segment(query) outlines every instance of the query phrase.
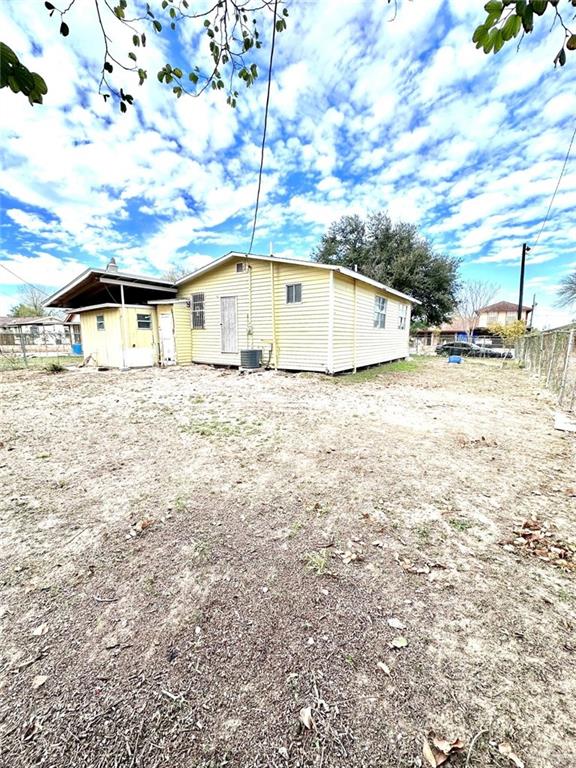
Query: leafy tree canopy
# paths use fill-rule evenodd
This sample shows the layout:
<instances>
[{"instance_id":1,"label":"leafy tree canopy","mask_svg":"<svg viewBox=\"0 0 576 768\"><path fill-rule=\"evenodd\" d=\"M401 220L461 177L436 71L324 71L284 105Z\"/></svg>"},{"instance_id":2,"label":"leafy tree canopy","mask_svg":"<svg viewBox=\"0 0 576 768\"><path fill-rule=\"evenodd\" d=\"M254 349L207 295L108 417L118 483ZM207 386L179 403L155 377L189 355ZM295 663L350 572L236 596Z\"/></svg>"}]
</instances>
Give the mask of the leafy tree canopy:
<instances>
[{"instance_id":1,"label":"leafy tree canopy","mask_svg":"<svg viewBox=\"0 0 576 768\"><path fill-rule=\"evenodd\" d=\"M146 11L142 13L142 4L136 0L118 0L117 4L108 0L94 0L98 24L95 32L100 36L102 53L98 93L106 100L111 99L118 104L121 112L125 112L133 104L134 96L117 86L111 77L114 72L128 73L141 86L148 77L148 72L138 60L148 41L147 35L159 35L168 30L175 32L181 24L196 23L203 32L207 46L206 54L201 61L168 63L156 73L157 79L171 90L178 99L183 95L199 96L208 88L226 93L228 105L235 107L239 93L236 87L239 81L249 88L258 76L258 68L252 56L255 49L261 48L259 25L270 16L278 33L286 29L288 11L279 0L255 0L244 2L236 0L220 0L206 3L203 10L196 2L185 0L158 0L146 4ZM29 99L31 105L42 103L49 88L40 74L29 71L10 47L2 42L0 52L0 88L8 87L15 93L21 93ZM43 3L47 14L55 19L61 35L66 38L73 32L75 11L83 12L79 0L71 0L63 9L50 2ZM131 43L128 50L119 51L113 42L119 31L128 33Z\"/></svg>"},{"instance_id":2,"label":"leafy tree canopy","mask_svg":"<svg viewBox=\"0 0 576 768\"><path fill-rule=\"evenodd\" d=\"M20 303L11 308L9 315L16 318L25 317L40 317L45 315L45 312L42 308L39 312L36 307L23 303Z\"/></svg>"},{"instance_id":3,"label":"leafy tree canopy","mask_svg":"<svg viewBox=\"0 0 576 768\"><path fill-rule=\"evenodd\" d=\"M498 53L505 44L513 39L533 32L537 18L546 16L542 23L548 25L550 34L556 29L560 30L561 45L554 61L554 66L564 66L567 59L567 51L576 51L576 34L568 27L564 16L570 16L572 21L576 17L569 7L576 8L576 0L567 0L563 3L559 0L490 0L484 6L487 15L483 23L476 28L473 35L473 42L487 54L491 52ZM565 8L569 14L563 13Z\"/></svg>"},{"instance_id":4,"label":"leafy tree canopy","mask_svg":"<svg viewBox=\"0 0 576 768\"><path fill-rule=\"evenodd\" d=\"M402 222L393 223L386 212L371 213L364 221L358 216L345 216L331 225L312 255L315 261L340 265L352 269L356 268L365 275L420 300L422 304L414 308L413 316L415 321L422 321L429 325L438 325L449 318L454 308L459 284L458 271L459 259L435 253L430 242L420 235L415 225Z\"/></svg>"}]
</instances>

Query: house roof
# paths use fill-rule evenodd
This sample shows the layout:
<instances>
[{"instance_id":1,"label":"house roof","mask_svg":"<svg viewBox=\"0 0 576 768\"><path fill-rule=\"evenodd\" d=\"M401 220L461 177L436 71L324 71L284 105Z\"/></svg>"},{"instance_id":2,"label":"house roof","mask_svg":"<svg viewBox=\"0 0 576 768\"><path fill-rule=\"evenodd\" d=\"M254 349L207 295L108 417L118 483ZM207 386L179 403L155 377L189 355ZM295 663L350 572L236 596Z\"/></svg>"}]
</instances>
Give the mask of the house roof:
<instances>
[{"instance_id":1,"label":"house roof","mask_svg":"<svg viewBox=\"0 0 576 768\"><path fill-rule=\"evenodd\" d=\"M0 316L0 327L15 327L31 325L62 325L63 321L57 318L50 316L34 316L22 317Z\"/></svg>"},{"instance_id":2,"label":"house roof","mask_svg":"<svg viewBox=\"0 0 576 768\"><path fill-rule=\"evenodd\" d=\"M48 307L58 307L74 309L90 305L112 302L117 304L121 303L121 293L124 289L124 299L126 303L141 303L149 299L163 297L169 294L175 295L177 290L171 281L147 276L102 269L87 269L76 278L61 289L50 296L43 304Z\"/></svg>"},{"instance_id":3,"label":"house roof","mask_svg":"<svg viewBox=\"0 0 576 768\"><path fill-rule=\"evenodd\" d=\"M510 302L505 301L502 301L483 307L478 310L478 314L482 313L495 312L512 312L517 313L518 309L518 304ZM522 306L522 312L532 312L532 307L528 306Z\"/></svg>"},{"instance_id":4,"label":"house roof","mask_svg":"<svg viewBox=\"0 0 576 768\"><path fill-rule=\"evenodd\" d=\"M404 299L414 304L421 304L419 300L372 279L360 273L341 266L302 260L288 259L280 257L241 253L232 251L176 281L175 285L181 285L198 277L220 266L230 260L249 257L250 259L275 263L281 263L291 265L304 266L312 268L328 270L342 274Z\"/></svg>"}]
</instances>

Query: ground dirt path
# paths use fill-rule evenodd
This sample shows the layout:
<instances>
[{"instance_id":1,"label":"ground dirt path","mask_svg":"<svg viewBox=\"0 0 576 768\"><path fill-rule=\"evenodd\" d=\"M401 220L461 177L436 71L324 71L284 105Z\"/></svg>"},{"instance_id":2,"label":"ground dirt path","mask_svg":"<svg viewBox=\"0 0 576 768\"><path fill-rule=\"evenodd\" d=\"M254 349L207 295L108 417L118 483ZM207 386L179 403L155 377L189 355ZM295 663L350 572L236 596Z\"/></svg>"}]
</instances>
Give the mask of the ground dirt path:
<instances>
[{"instance_id":1,"label":"ground dirt path","mask_svg":"<svg viewBox=\"0 0 576 768\"><path fill-rule=\"evenodd\" d=\"M452 367L434 358L405 373L386 372L368 381L266 372L248 375L202 367L124 372L69 371L58 375L9 371L0 375L0 765L5 766L195 768L282 766L405 768L422 765L422 741L429 732L465 742L464 752L449 759L452 766L515 768L496 746L506 741L526 768L567 768L576 764L576 573L567 544L575 539L576 475L575 436L554 431L551 404L516 367L479 360Z\"/></svg>"}]
</instances>

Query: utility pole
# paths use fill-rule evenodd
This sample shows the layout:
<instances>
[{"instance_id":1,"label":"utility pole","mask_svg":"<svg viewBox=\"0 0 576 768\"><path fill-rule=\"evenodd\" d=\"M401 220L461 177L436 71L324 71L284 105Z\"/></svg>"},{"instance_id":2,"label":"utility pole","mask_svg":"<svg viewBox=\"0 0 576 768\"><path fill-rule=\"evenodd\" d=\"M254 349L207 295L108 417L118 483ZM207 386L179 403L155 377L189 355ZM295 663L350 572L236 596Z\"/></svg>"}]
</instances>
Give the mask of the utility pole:
<instances>
[{"instance_id":1,"label":"utility pole","mask_svg":"<svg viewBox=\"0 0 576 768\"><path fill-rule=\"evenodd\" d=\"M518 305L517 318L519 321L522 320L522 309L524 286L525 265L526 257L526 253L532 249L528 246L525 242L522 247L521 267L520 274L519 300Z\"/></svg>"}]
</instances>

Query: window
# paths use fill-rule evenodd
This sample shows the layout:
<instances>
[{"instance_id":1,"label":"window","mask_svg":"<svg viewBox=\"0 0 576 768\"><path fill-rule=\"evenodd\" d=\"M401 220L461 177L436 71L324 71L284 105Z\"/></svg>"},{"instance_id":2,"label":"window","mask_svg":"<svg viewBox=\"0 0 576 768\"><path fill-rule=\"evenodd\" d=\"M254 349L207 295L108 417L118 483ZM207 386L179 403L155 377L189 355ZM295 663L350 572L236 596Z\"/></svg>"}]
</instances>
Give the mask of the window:
<instances>
[{"instance_id":1,"label":"window","mask_svg":"<svg viewBox=\"0 0 576 768\"><path fill-rule=\"evenodd\" d=\"M205 329L204 293L197 293L192 295L192 301L191 305L192 309L192 329Z\"/></svg>"},{"instance_id":2,"label":"window","mask_svg":"<svg viewBox=\"0 0 576 768\"><path fill-rule=\"evenodd\" d=\"M96 318L96 326L98 331L105 331L104 315L97 315Z\"/></svg>"},{"instance_id":3,"label":"window","mask_svg":"<svg viewBox=\"0 0 576 768\"><path fill-rule=\"evenodd\" d=\"M137 325L138 329L147 330L152 330L152 325L151 314L137 314Z\"/></svg>"},{"instance_id":4,"label":"window","mask_svg":"<svg viewBox=\"0 0 576 768\"><path fill-rule=\"evenodd\" d=\"M374 305L374 323L373 321L374 328L385 328L386 317L387 299L381 296L375 296Z\"/></svg>"},{"instance_id":5,"label":"window","mask_svg":"<svg viewBox=\"0 0 576 768\"><path fill-rule=\"evenodd\" d=\"M496 325L498 322L498 314L496 313L489 313L487 316L487 325Z\"/></svg>"},{"instance_id":6,"label":"window","mask_svg":"<svg viewBox=\"0 0 576 768\"><path fill-rule=\"evenodd\" d=\"M408 310L408 304L402 304L399 306L398 323L398 329L405 329L406 325Z\"/></svg>"},{"instance_id":7,"label":"window","mask_svg":"<svg viewBox=\"0 0 576 768\"><path fill-rule=\"evenodd\" d=\"M302 303L302 286L301 282L296 284L290 284L286 285L286 303Z\"/></svg>"},{"instance_id":8,"label":"window","mask_svg":"<svg viewBox=\"0 0 576 768\"><path fill-rule=\"evenodd\" d=\"M236 271L237 273L241 273L246 271L247 267L245 262L240 262L236 263Z\"/></svg>"}]
</instances>

